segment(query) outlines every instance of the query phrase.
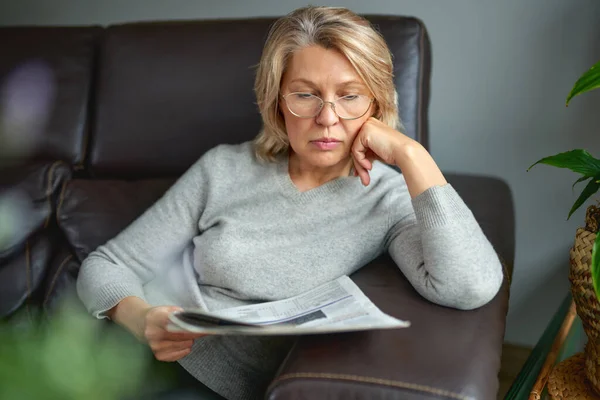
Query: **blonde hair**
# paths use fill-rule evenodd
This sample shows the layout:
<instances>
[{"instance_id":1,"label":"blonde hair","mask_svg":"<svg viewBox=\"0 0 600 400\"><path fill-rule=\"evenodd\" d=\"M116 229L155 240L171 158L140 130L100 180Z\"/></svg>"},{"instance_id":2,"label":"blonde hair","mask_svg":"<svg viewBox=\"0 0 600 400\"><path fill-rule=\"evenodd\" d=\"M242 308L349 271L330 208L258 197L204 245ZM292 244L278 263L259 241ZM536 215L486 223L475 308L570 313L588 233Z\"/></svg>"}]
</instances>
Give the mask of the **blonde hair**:
<instances>
[{"instance_id":1,"label":"blonde hair","mask_svg":"<svg viewBox=\"0 0 600 400\"><path fill-rule=\"evenodd\" d=\"M395 129L402 127L398 116L397 95L393 80L393 67L391 54L384 39L370 24L367 20L344 8L308 6L298 9L276 21L271 28L266 41L257 71L254 88L263 123L263 127L254 141L256 156L263 161L274 161L276 156L287 151L289 147L283 116L279 111L280 84L288 62L295 51L315 45L328 49L337 50L347 58L375 98L375 117Z\"/></svg>"}]
</instances>

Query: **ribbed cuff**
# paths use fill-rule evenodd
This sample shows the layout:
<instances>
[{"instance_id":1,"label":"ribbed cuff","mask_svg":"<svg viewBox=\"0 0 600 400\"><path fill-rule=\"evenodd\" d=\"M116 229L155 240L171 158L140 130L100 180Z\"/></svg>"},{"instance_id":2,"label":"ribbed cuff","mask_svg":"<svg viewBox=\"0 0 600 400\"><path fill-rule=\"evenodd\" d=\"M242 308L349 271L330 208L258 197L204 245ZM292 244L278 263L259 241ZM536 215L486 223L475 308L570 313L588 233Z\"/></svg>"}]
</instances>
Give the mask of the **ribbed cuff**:
<instances>
[{"instance_id":1,"label":"ribbed cuff","mask_svg":"<svg viewBox=\"0 0 600 400\"><path fill-rule=\"evenodd\" d=\"M417 220L423 229L433 228L447 225L456 224L469 223L474 221L474 217L471 211L453 187L449 183L442 186L435 186L428 189L412 200L412 204L416 215Z\"/></svg>"},{"instance_id":2,"label":"ribbed cuff","mask_svg":"<svg viewBox=\"0 0 600 400\"><path fill-rule=\"evenodd\" d=\"M102 286L98 293L97 303L92 306L92 312L93 316L100 319L108 317L104 314L117 305L122 300L127 297L134 296L146 301L143 292L142 287L137 285L115 284Z\"/></svg>"}]
</instances>

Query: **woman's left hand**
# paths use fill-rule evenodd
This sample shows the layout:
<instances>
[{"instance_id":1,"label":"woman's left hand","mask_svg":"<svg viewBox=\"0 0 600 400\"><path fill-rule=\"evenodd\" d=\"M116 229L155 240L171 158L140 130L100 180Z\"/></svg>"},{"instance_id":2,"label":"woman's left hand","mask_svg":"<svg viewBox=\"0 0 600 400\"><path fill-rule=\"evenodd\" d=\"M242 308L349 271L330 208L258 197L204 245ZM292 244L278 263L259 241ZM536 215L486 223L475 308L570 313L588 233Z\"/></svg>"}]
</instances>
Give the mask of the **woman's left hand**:
<instances>
[{"instance_id":1,"label":"woman's left hand","mask_svg":"<svg viewBox=\"0 0 600 400\"><path fill-rule=\"evenodd\" d=\"M369 171L372 169L373 161L378 160L388 164L395 165L400 167L400 160L396 159L401 157L402 151L414 146L422 146L416 141L376 119L371 116L362 126L354 140L351 150L351 154L354 162L355 174L359 176L363 185L367 186L370 182Z\"/></svg>"}]
</instances>

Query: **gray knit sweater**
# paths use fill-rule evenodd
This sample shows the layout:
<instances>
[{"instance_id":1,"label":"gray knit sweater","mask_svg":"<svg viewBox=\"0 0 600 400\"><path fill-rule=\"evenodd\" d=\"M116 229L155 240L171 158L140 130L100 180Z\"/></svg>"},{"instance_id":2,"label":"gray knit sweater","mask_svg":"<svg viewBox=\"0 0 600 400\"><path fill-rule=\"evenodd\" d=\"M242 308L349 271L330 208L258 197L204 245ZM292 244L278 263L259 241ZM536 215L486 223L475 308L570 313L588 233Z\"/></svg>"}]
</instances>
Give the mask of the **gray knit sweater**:
<instances>
[{"instance_id":1,"label":"gray knit sweater","mask_svg":"<svg viewBox=\"0 0 600 400\"><path fill-rule=\"evenodd\" d=\"M254 156L252 143L221 145L204 154L167 192L162 198L115 238L91 253L82 265L77 284L78 294L89 311L98 318L128 296L137 296L152 305L173 305L214 310L290 297L342 276L351 274L387 250L406 277L420 294L431 301L448 307L470 309L482 306L494 297L502 283L502 270L497 255L468 208L450 184L433 187L411 200L403 175L381 163L374 163L370 186L364 188L357 177L341 177L309 191L300 192L289 178L287 156L274 163L259 163ZM191 353L178 362L203 383L227 399L240 400L259 398L290 348L290 338L212 337L197 339Z\"/></svg>"}]
</instances>

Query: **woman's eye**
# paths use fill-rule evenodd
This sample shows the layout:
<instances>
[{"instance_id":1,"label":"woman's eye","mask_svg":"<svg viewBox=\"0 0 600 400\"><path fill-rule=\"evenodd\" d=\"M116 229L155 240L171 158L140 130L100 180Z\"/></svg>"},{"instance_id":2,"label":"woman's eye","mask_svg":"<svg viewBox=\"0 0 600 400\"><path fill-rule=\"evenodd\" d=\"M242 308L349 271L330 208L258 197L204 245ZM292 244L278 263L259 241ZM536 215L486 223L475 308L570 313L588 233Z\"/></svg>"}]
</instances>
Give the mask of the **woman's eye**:
<instances>
[{"instance_id":1,"label":"woman's eye","mask_svg":"<svg viewBox=\"0 0 600 400\"><path fill-rule=\"evenodd\" d=\"M313 97L313 95L309 93L296 93L295 96L296 98L301 99L308 99Z\"/></svg>"},{"instance_id":2,"label":"woman's eye","mask_svg":"<svg viewBox=\"0 0 600 400\"><path fill-rule=\"evenodd\" d=\"M350 101L355 100L359 98L359 95L347 95L340 98L346 101Z\"/></svg>"}]
</instances>

